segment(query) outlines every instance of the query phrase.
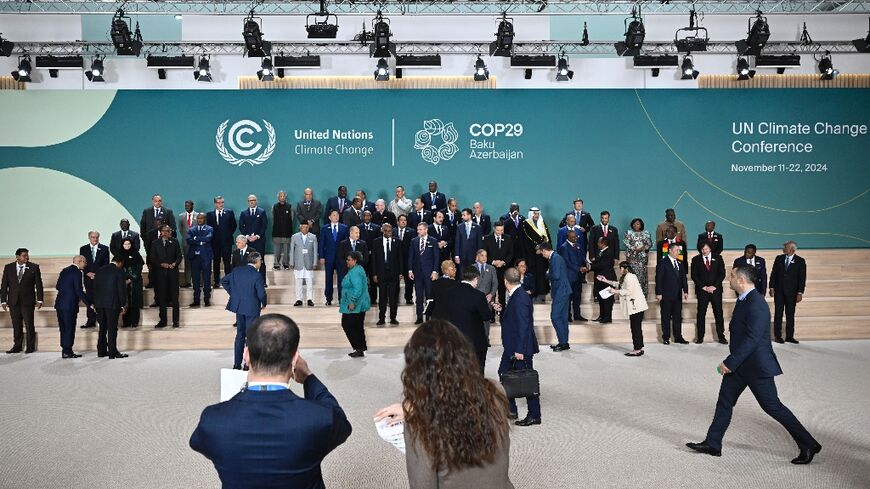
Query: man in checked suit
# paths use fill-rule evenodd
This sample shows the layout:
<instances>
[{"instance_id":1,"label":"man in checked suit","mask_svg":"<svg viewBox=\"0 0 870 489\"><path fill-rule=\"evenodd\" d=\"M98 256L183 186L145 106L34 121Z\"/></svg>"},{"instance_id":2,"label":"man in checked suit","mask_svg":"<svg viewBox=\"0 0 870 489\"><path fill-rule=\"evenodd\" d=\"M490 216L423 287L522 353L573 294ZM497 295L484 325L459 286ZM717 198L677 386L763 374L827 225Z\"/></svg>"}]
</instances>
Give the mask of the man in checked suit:
<instances>
[{"instance_id":1,"label":"man in checked suit","mask_svg":"<svg viewBox=\"0 0 870 489\"><path fill-rule=\"evenodd\" d=\"M806 276L806 263L803 258L795 254L797 246L794 241L789 241L784 244L783 253L775 258L770 276L769 287L769 295L774 298L775 307L774 318L774 336L777 343L789 342L795 344L800 342L794 338L795 324L794 320L796 304L802 301L802 297L805 290ZM786 318L786 336L783 340L782 331L782 319L784 310Z\"/></svg>"},{"instance_id":2,"label":"man in checked suit","mask_svg":"<svg viewBox=\"0 0 870 489\"><path fill-rule=\"evenodd\" d=\"M390 309L390 325L399 325L396 317L397 313L399 286L399 278L404 267L402 259L402 246L394 236L392 227L388 222L381 225L382 236L373 241L371 251L372 275L371 280L378 288L378 295L380 299L378 305L379 318L376 325L385 325L387 305Z\"/></svg>"},{"instance_id":3,"label":"man in checked suit","mask_svg":"<svg viewBox=\"0 0 870 489\"><path fill-rule=\"evenodd\" d=\"M16 261L7 264L4 268L0 285L0 306L4 311L10 310L13 328L13 347L5 353L10 354L22 352L22 343L25 343L25 326L26 328L26 346L25 353L35 352L37 343L34 322L34 308L41 309L44 297L44 292L39 265L29 262L29 251L25 248L18 248L16 252Z\"/></svg>"},{"instance_id":4,"label":"man in checked suit","mask_svg":"<svg viewBox=\"0 0 870 489\"><path fill-rule=\"evenodd\" d=\"M422 324L425 301L432 298L432 282L438 278L439 254L436 240L428 235L428 225L422 222L417 225L417 237L412 239L408 250L407 263L408 275L410 279L414 281L416 300L416 319L415 324Z\"/></svg>"},{"instance_id":5,"label":"man in checked suit","mask_svg":"<svg viewBox=\"0 0 870 489\"><path fill-rule=\"evenodd\" d=\"M85 289L89 300L93 303L93 282L97 270L108 264L110 260L109 253L109 248L99 242L100 237L100 233L96 231L89 231L88 236L89 243L80 247L79 254L86 257L86 265L84 270L85 280ZM87 311L87 322L81 328L92 328L96 326L97 315L94 309L89 308Z\"/></svg>"},{"instance_id":6,"label":"man in checked suit","mask_svg":"<svg viewBox=\"0 0 870 489\"><path fill-rule=\"evenodd\" d=\"M239 216L239 231L242 235L246 236L249 244L254 250L258 251L261 257L261 267L260 272L263 277L264 285L266 281L266 274L265 253L266 241L265 237L268 224L268 218L264 209L257 205L257 197L252 194L248 196L248 203L249 207ZM265 287L269 287L266 283Z\"/></svg>"},{"instance_id":7,"label":"man in checked suit","mask_svg":"<svg viewBox=\"0 0 870 489\"><path fill-rule=\"evenodd\" d=\"M774 378L783 373L771 346L770 335L770 312L763 296L755 290L755 269L746 265L733 268L729 286L739 294L729 327L731 334L730 354L716 369L723 375L714 417L704 442L685 444L694 451L721 457L722 440L731 421L733 409L743 391L749 387L763 411L777 421L786 429L798 446L800 454L790 462L799 465L809 464L822 447L793 414L779 399Z\"/></svg>"},{"instance_id":8,"label":"man in checked suit","mask_svg":"<svg viewBox=\"0 0 870 489\"><path fill-rule=\"evenodd\" d=\"M208 212L206 222L213 230L212 246L214 259L213 264L213 274L214 288L220 287L220 275L221 262L223 262L224 270L225 274L232 272L231 257L233 250L233 237L237 227L237 222L233 210L224 208L224 198L221 196L214 197L214 209Z\"/></svg>"}]
</instances>

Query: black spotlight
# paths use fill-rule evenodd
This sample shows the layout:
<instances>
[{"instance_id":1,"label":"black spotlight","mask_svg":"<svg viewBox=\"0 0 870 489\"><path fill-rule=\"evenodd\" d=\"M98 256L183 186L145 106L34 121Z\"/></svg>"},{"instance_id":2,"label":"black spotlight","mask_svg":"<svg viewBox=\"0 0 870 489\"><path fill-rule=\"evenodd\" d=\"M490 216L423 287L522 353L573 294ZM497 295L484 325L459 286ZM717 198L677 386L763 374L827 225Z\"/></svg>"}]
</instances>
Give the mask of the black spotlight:
<instances>
[{"instance_id":1,"label":"black spotlight","mask_svg":"<svg viewBox=\"0 0 870 489\"><path fill-rule=\"evenodd\" d=\"M275 75L272 61L271 57L263 57L261 64L261 69L257 72L257 76L260 81L269 82L273 81Z\"/></svg>"},{"instance_id":2,"label":"black spotlight","mask_svg":"<svg viewBox=\"0 0 870 489\"><path fill-rule=\"evenodd\" d=\"M568 59L563 52L557 62L556 75L556 81L568 81L573 79L574 72L569 69Z\"/></svg>"},{"instance_id":3,"label":"black spotlight","mask_svg":"<svg viewBox=\"0 0 870 489\"><path fill-rule=\"evenodd\" d=\"M213 80L212 74L210 72L210 63L209 59L206 55L202 55L199 61L198 66L193 72L194 80L202 82L212 82Z\"/></svg>"},{"instance_id":4,"label":"black spotlight","mask_svg":"<svg viewBox=\"0 0 870 489\"><path fill-rule=\"evenodd\" d=\"M854 45L858 52L865 53L870 53L870 28L868 28L868 33L866 37L862 39L856 39L852 41L853 45ZM868 23L870 23L870 18L868 18ZM4 54L5 56L9 56L9 54ZM3 53L6 53L5 48Z\"/></svg>"},{"instance_id":5,"label":"black spotlight","mask_svg":"<svg viewBox=\"0 0 870 489\"><path fill-rule=\"evenodd\" d=\"M320 0L320 11L310 14L306 16L306 30L308 34L307 38L329 38L333 39L337 37L338 25L338 19L336 15L329 13L326 7L326 0ZM332 23L329 22L332 18Z\"/></svg>"},{"instance_id":6,"label":"black spotlight","mask_svg":"<svg viewBox=\"0 0 870 489\"><path fill-rule=\"evenodd\" d=\"M395 46L390 40L392 34L390 30L389 19L384 18L380 9L373 20L373 43L370 47L370 56L382 58L390 57L391 53L394 55L396 51Z\"/></svg>"},{"instance_id":7,"label":"black spotlight","mask_svg":"<svg viewBox=\"0 0 870 489\"><path fill-rule=\"evenodd\" d=\"M625 29L625 41L615 43L614 46L618 55L623 56L639 56L645 37L645 29L640 12L637 7L633 7L631 17L624 19Z\"/></svg>"},{"instance_id":8,"label":"black spotlight","mask_svg":"<svg viewBox=\"0 0 870 489\"><path fill-rule=\"evenodd\" d=\"M374 72L374 79L377 81L386 81L390 80L389 65L385 58L380 58L376 65L376 69Z\"/></svg>"},{"instance_id":9,"label":"black spotlight","mask_svg":"<svg viewBox=\"0 0 870 489\"><path fill-rule=\"evenodd\" d=\"M111 27L110 36L115 47L117 55L128 55L139 56L143 45L142 36L137 22L135 32L131 33L127 21L130 20L122 9L118 9L113 17Z\"/></svg>"},{"instance_id":10,"label":"black spotlight","mask_svg":"<svg viewBox=\"0 0 870 489\"><path fill-rule=\"evenodd\" d=\"M747 23L748 27L748 34L747 39L736 41L735 45L740 55L751 55L755 56L759 55L761 51L768 41L770 36L770 29L767 20L759 9L756 13L756 17L748 19Z\"/></svg>"},{"instance_id":11,"label":"black spotlight","mask_svg":"<svg viewBox=\"0 0 870 489\"><path fill-rule=\"evenodd\" d=\"M737 70L738 80L743 81L753 78L756 72L750 69L750 65L748 59L742 56L739 56L737 62Z\"/></svg>"},{"instance_id":12,"label":"black spotlight","mask_svg":"<svg viewBox=\"0 0 870 489\"><path fill-rule=\"evenodd\" d=\"M254 11L251 10L248 17L245 18L243 24L243 35L248 57L266 57L271 56L271 42L263 40L263 34L261 30L260 19L254 16Z\"/></svg>"},{"instance_id":13,"label":"black spotlight","mask_svg":"<svg viewBox=\"0 0 870 489\"><path fill-rule=\"evenodd\" d=\"M474 81L484 81L488 80L489 76L489 71L483 59L478 55L474 68Z\"/></svg>"},{"instance_id":14,"label":"black spotlight","mask_svg":"<svg viewBox=\"0 0 870 489\"><path fill-rule=\"evenodd\" d=\"M588 31L586 22L584 22L584 24L581 41L580 45L584 46L588 46L590 43Z\"/></svg>"},{"instance_id":15,"label":"black spotlight","mask_svg":"<svg viewBox=\"0 0 870 489\"><path fill-rule=\"evenodd\" d=\"M96 56L91 63L90 70L85 71L85 75L89 81L94 82L105 82L105 72L103 58Z\"/></svg>"},{"instance_id":16,"label":"black spotlight","mask_svg":"<svg viewBox=\"0 0 870 489\"><path fill-rule=\"evenodd\" d=\"M512 53L514 34L515 36L512 20L506 17L506 13L503 13L498 25L496 35L496 40L490 43L489 52L491 56L495 56L510 57Z\"/></svg>"},{"instance_id":17,"label":"black spotlight","mask_svg":"<svg viewBox=\"0 0 870 489\"><path fill-rule=\"evenodd\" d=\"M25 55L20 57L17 69L11 73L15 81L22 82L32 82L31 74L32 72L32 67L31 60L29 55Z\"/></svg>"},{"instance_id":18,"label":"black spotlight","mask_svg":"<svg viewBox=\"0 0 870 489\"><path fill-rule=\"evenodd\" d=\"M6 39L0 36L0 56L6 57L10 57L15 45L13 42Z\"/></svg>"},{"instance_id":19,"label":"black spotlight","mask_svg":"<svg viewBox=\"0 0 870 489\"><path fill-rule=\"evenodd\" d=\"M691 52L706 51L709 38L707 29L699 26L697 21L698 15L693 8L690 12L690 19L689 26L678 29L675 33L675 43L678 52Z\"/></svg>"},{"instance_id":20,"label":"black spotlight","mask_svg":"<svg viewBox=\"0 0 870 489\"><path fill-rule=\"evenodd\" d=\"M821 75L820 80L827 81L833 80L837 76L839 75L839 71L834 68L832 62L831 56L829 51L826 51L820 60L818 64L818 68Z\"/></svg>"},{"instance_id":21,"label":"black spotlight","mask_svg":"<svg viewBox=\"0 0 870 489\"><path fill-rule=\"evenodd\" d=\"M528 80L532 78L533 72L533 70L529 68L528 68L524 70L524 79Z\"/></svg>"},{"instance_id":22,"label":"black spotlight","mask_svg":"<svg viewBox=\"0 0 870 489\"><path fill-rule=\"evenodd\" d=\"M681 80L685 80L696 79L699 75L699 71L695 70L693 62L692 56L688 54L684 56L683 61L681 67Z\"/></svg>"}]
</instances>

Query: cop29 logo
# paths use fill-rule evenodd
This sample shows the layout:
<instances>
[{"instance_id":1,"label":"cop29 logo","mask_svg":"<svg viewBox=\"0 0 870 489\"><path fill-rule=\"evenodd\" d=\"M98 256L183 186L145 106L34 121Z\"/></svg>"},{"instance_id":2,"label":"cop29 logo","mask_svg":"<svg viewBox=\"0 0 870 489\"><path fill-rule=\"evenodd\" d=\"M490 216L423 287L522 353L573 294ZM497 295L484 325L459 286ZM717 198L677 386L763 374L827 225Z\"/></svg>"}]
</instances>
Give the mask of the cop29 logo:
<instances>
[{"instance_id":1,"label":"cop29 logo","mask_svg":"<svg viewBox=\"0 0 870 489\"><path fill-rule=\"evenodd\" d=\"M220 155L229 163L236 166L247 164L254 166L262 164L269 159L276 147L276 135L274 127L267 121L263 120L268 139L265 147L260 143L252 141L250 137L256 133L260 133L264 130L257 122L250 120L241 120L233 124L228 131L228 150L225 143L225 136L229 120L226 120L218 126L215 138L215 145Z\"/></svg>"},{"instance_id":2,"label":"cop29 logo","mask_svg":"<svg viewBox=\"0 0 870 489\"><path fill-rule=\"evenodd\" d=\"M424 121L422 130L416 132L414 140L414 148L420 150L422 159L436 166L441 161L447 161L453 158L460 148L456 145L459 136L452 122L446 124L437 118Z\"/></svg>"}]
</instances>

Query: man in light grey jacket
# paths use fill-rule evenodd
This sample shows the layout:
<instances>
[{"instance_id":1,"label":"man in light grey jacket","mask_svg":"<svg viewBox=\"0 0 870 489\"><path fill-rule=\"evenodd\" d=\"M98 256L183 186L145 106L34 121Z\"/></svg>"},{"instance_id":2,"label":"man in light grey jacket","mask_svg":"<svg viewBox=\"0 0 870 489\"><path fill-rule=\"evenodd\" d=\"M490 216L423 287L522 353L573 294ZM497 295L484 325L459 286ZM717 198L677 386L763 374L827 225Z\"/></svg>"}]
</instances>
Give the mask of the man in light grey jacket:
<instances>
[{"instance_id":1,"label":"man in light grey jacket","mask_svg":"<svg viewBox=\"0 0 870 489\"><path fill-rule=\"evenodd\" d=\"M488 302L492 308L493 302L497 300L498 282L496 269L491 265L487 263L487 252L483 249L477 250L476 258L474 265L480 273L480 277L476 288L485 294ZM490 320L491 324L495 322L495 316L493 312L493 316Z\"/></svg>"},{"instance_id":2,"label":"man in light grey jacket","mask_svg":"<svg viewBox=\"0 0 870 489\"><path fill-rule=\"evenodd\" d=\"M301 232L295 233L291 238L290 249L290 261L289 266L294 270L295 278L295 289L296 301L293 306L299 307L303 305L302 299L303 291L303 282L305 283L307 304L310 308L314 306L313 299L313 272L318 262L318 247L317 236L309 232L309 223L305 220L301 220L299 226Z\"/></svg>"}]
</instances>

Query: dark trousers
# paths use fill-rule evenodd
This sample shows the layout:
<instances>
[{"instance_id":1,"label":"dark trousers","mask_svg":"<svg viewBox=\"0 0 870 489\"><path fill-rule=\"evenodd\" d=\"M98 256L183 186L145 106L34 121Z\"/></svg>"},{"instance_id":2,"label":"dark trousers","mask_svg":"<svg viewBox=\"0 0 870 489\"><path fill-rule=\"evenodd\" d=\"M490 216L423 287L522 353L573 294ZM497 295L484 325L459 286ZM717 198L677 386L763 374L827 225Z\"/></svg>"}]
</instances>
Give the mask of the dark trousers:
<instances>
[{"instance_id":1,"label":"dark trousers","mask_svg":"<svg viewBox=\"0 0 870 489\"><path fill-rule=\"evenodd\" d=\"M484 348L475 352L479 365L481 373L483 374L485 370L485 365L488 348Z\"/></svg>"},{"instance_id":2,"label":"dark trousers","mask_svg":"<svg viewBox=\"0 0 870 489\"><path fill-rule=\"evenodd\" d=\"M706 333L705 322L708 305L712 305L715 322L716 331L718 339L724 339L724 322L722 300L722 292L718 291L711 294L701 290L696 292L698 301L697 306L696 329L698 340L703 340Z\"/></svg>"},{"instance_id":3,"label":"dark trousers","mask_svg":"<svg viewBox=\"0 0 870 489\"><path fill-rule=\"evenodd\" d=\"M379 317L380 321L385 319L387 307L389 304L390 314L390 319L395 320L396 318L399 292L399 286L398 279L392 281L381 278L377 286L379 292L380 300L378 303Z\"/></svg>"},{"instance_id":4,"label":"dark trousers","mask_svg":"<svg viewBox=\"0 0 870 489\"><path fill-rule=\"evenodd\" d=\"M414 285L414 281L410 279L410 278L407 274L403 274L404 286L404 298L406 302L411 301L413 297Z\"/></svg>"},{"instance_id":5,"label":"dark trousers","mask_svg":"<svg viewBox=\"0 0 870 489\"><path fill-rule=\"evenodd\" d=\"M731 420L733 409L745 388L749 387L763 411L782 425L790 434L800 449L809 449L816 446L816 441L787 407L779 400L774 378L770 377L765 378L747 379L743 377L738 373L731 373L723 376L713 420L707 434L706 441L713 448L721 450L722 440Z\"/></svg>"},{"instance_id":6,"label":"dark trousers","mask_svg":"<svg viewBox=\"0 0 870 489\"><path fill-rule=\"evenodd\" d=\"M179 278L177 269L169 269L157 268L153 274L155 280L153 283L157 302L159 306L159 322L163 324L167 323L167 307L171 305L172 309L173 325L178 324L180 315L179 302Z\"/></svg>"},{"instance_id":7,"label":"dark trousers","mask_svg":"<svg viewBox=\"0 0 870 489\"><path fill-rule=\"evenodd\" d=\"M373 305L378 303L378 299L379 295L378 292L379 288L379 284L375 283L371 278L373 274L371 269L367 269L366 273L369 280L368 287L368 291L370 298L370 303Z\"/></svg>"},{"instance_id":8,"label":"dark trousers","mask_svg":"<svg viewBox=\"0 0 870 489\"><path fill-rule=\"evenodd\" d=\"M367 350L364 326L365 312L358 313L342 314L341 323L342 327L353 350L358 351L365 351Z\"/></svg>"},{"instance_id":9,"label":"dark trousers","mask_svg":"<svg viewBox=\"0 0 870 489\"><path fill-rule=\"evenodd\" d=\"M496 268L498 288L498 301L500 305L504 308L506 304L506 290L504 282L504 272L506 269L506 265L500 268Z\"/></svg>"},{"instance_id":10,"label":"dark trousers","mask_svg":"<svg viewBox=\"0 0 870 489\"><path fill-rule=\"evenodd\" d=\"M117 344L118 322L120 311L119 309L98 308L97 312L99 328L97 347L98 354L113 354L118 353Z\"/></svg>"},{"instance_id":11,"label":"dark trousers","mask_svg":"<svg viewBox=\"0 0 870 489\"><path fill-rule=\"evenodd\" d=\"M330 302L333 300L334 282L334 275L338 270L336 262L333 260L326 259L324 267L325 275L325 287L324 285L325 300ZM338 284L338 296L341 297L341 277L339 277Z\"/></svg>"},{"instance_id":12,"label":"dark trousers","mask_svg":"<svg viewBox=\"0 0 870 489\"><path fill-rule=\"evenodd\" d=\"M606 299L603 299L597 294L602 290L610 286L603 282L596 280L593 289L593 297L596 298L599 305L599 321L612 321L612 312L615 300L614 295Z\"/></svg>"},{"instance_id":13,"label":"dark trousers","mask_svg":"<svg viewBox=\"0 0 870 489\"><path fill-rule=\"evenodd\" d=\"M261 256L262 259L261 264L259 271L264 280L264 284L268 285L266 278L266 263L265 242L263 237L257 241L253 243L249 243L250 247L257 251Z\"/></svg>"},{"instance_id":14,"label":"dark trousers","mask_svg":"<svg viewBox=\"0 0 870 489\"><path fill-rule=\"evenodd\" d=\"M570 283L572 292L570 298L569 297L570 307L574 318L582 317L581 308L582 286L582 281L578 279L577 281Z\"/></svg>"},{"instance_id":15,"label":"dark trousers","mask_svg":"<svg viewBox=\"0 0 870 489\"><path fill-rule=\"evenodd\" d=\"M782 321L783 311L785 312L786 320L786 338L790 339L794 338L794 329L795 323L794 319L796 307L796 294L786 294L776 291L774 295L774 301L775 305L774 312L774 334L775 338L783 338L782 333Z\"/></svg>"},{"instance_id":16,"label":"dark trousers","mask_svg":"<svg viewBox=\"0 0 870 489\"><path fill-rule=\"evenodd\" d=\"M644 315L644 312L640 312L629 315L630 323L630 327L633 345L634 350L640 350L644 348L642 328L642 323Z\"/></svg>"},{"instance_id":17,"label":"dark trousers","mask_svg":"<svg viewBox=\"0 0 870 489\"><path fill-rule=\"evenodd\" d=\"M541 418L540 400L539 396L526 397L528 412L528 417L537 419ZM498 369L498 374L500 375L512 369L514 364L512 358L515 352L508 352L504 351ZM529 369L533 369L533 356L525 356L523 361L517 361L515 366L519 367L523 366ZM518 414L518 411L515 399L509 399L510 412L514 414Z\"/></svg>"},{"instance_id":18,"label":"dark trousers","mask_svg":"<svg viewBox=\"0 0 870 489\"><path fill-rule=\"evenodd\" d=\"M550 290L550 285L546 275L546 273L549 267L549 260L540 255L533 255L527 259L528 272L533 274L535 281L535 293L533 297L546 296Z\"/></svg>"},{"instance_id":19,"label":"dark trousers","mask_svg":"<svg viewBox=\"0 0 870 489\"><path fill-rule=\"evenodd\" d=\"M26 343L26 349L29 350L35 350L36 346L36 334L34 324L34 306L25 306L20 303L8 306L10 311L13 328L13 349L22 349L22 343ZM26 342L25 341L25 328L26 330Z\"/></svg>"},{"instance_id":20,"label":"dark trousers","mask_svg":"<svg viewBox=\"0 0 870 489\"><path fill-rule=\"evenodd\" d=\"M682 302L681 297L673 298L667 298L663 297L660 304L662 335L663 340L670 340L672 330L675 340L682 340L681 322Z\"/></svg>"},{"instance_id":21,"label":"dark trousers","mask_svg":"<svg viewBox=\"0 0 870 489\"><path fill-rule=\"evenodd\" d=\"M60 336L60 344L63 353L72 353L74 343L76 326L75 324L78 312L78 309L72 310L56 310L58 320Z\"/></svg>"},{"instance_id":22,"label":"dark trousers","mask_svg":"<svg viewBox=\"0 0 870 489\"><path fill-rule=\"evenodd\" d=\"M140 322L141 315L141 311L139 307L132 307L128 306L128 308L122 316L122 323L124 327L135 327L139 326Z\"/></svg>"},{"instance_id":23,"label":"dark trousers","mask_svg":"<svg viewBox=\"0 0 870 489\"><path fill-rule=\"evenodd\" d=\"M259 317L259 314L255 316L249 316L241 314L236 314L236 326L237 330L234 345L234 367L240 367L242 363L244 350L246 339L246 329L251 323Z\"/></svg>"},{"instance_id":24,"label":"dark trousers","mask_svg":"<svg viewBox=\"0 0 870 489\"><path fill-rule=\"evenodd\" d=\"M203 294L205 301L210 301L211 293L211 271L208 263L200 257L194 257L191 261L191 275L193 286L193 303L200 303L200 295Z\"/></svg>"},{"instance_id":25,"label":"dark trousers","mask_svg":"<svg viewBox=\"0 0 870 489\"><path fill-rule=\"evenodd\" d=\"M224 274L226 275L231 272L231 252L229 249L225 251L221 250L214 250L212 277L214 281L214 286L218 287L220 284L221 275L220 271L222 261L224 268Z\"/></svg>"},{"instance_id":26,"label":"dark trousers","mask_svg":"<svg viewBox=\"0 0 870 489\"><path fill-rule=\"evenodd\" d=\"M569 296L554 296L552 299L550 319L556 332L558 344L563 345L569 343L569 329L568 325L569 307Z\"/></svg>"},{"instance_id":27,"label":"dark trousers","mask_svg":"<svg viewBox=\"0 0 870 489\"><path fill-rule=\"evenodd\" d=\"M428 274L422 271L415 271L414 276L414 286L416 298L416 319L423 319L423 312L426 300L432 297L432 285L431 274Z\"/></svg>"},{"instance_id":28,"label":"dark trousers","mask_svg":"<svg viewBox=\"0 0 870 489\"><path fill-rule=\"evenodd\" d=\"M83 279L84 283L85 291L85 295L92 304L94 299L93 294L93 280L88 278L86 274ZM92 308L87 308L86 313L87 320L86 322L86 326L91 327L95 325L97 320L97 314Z\"/></svg>"}]
</instances>

